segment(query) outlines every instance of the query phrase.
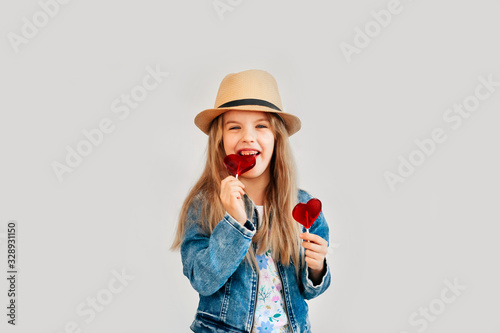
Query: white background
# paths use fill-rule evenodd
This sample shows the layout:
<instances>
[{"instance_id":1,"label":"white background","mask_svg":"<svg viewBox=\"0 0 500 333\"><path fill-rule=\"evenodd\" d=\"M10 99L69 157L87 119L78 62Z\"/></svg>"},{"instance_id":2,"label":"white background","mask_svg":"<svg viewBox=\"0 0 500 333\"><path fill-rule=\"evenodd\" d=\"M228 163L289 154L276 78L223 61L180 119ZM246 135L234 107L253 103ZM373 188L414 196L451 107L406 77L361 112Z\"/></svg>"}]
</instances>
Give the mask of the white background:
<instances>
[{"instance_id":1,"label":"white background","mask_svg":"<svg viewBox=\"0 0 500 333\"><path fill-rule=\"evenodd\" d=\"M7 280L0 279L1 332L64 332L67 324L74 321L81 332L189 332L199 298L183 275L179 252L169 251L182 201L201 173L205 157L207 138L192 122L197 113L213 106L220 81L226 74L254 68L267 70L277 79L285 110L302 118L302 130L290 138L299 168L299 186L322 200L331 232L332 285L322 296L309 302L314 333L419 332L499 332L500 297L498 258L499 189L500 86L455 130L442 118L448 108L474 94L479 75L500 82L499 5L498 1L401 1L399 13L348 60L339 47L344 42L355 46L356 28L376 27L371 11L386 10L390 1L232 1L231 9L220 16L211 1L73 1L60 5L57 13L16 51L8 36L22 36L22 27L42 10L39 1L5 1L0 4L0 111L0 276L6 276L6 227L9 220L18 221L18 269L17 326L7 325ZM51 164L65 162L68 146L74 149L85 137L81 131L96 129L103 118L112 119L115 128L60 182ZM442 128L447 138L392 192L383 174L397 171L401 156L407 159L419 149L413 140L429 139L434 128ZM111 110L111 102L140 85L148 67L170 73L124 120ZM108 295L108 284L114 281L112 270L134 276L89 322L76 311L92 297ZM409 321L413 313L432 306L436 316L418 325ZM448 304L440 300L442 292L449 298L455 294L446 291L446 279L466 287Z\"/></svg>"}]
</instances>

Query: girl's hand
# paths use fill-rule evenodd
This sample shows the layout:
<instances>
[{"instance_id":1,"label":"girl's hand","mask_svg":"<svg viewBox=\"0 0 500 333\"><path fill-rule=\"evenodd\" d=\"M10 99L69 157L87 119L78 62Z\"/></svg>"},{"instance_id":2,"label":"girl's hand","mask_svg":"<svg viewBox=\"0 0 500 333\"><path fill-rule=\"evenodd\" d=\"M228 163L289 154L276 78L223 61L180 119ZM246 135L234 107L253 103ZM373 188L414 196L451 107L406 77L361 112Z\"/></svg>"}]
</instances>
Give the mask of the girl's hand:
<instances>
[{"instance_id":1,"label":"girl's hand","mask_svg":"<svg viewBox=\"0 0 500 333\"><path fill-rule=\"evenodd\" d=\"M220 198L225 209L228 214L229 214L241 224L243 225L246 223L247 217L245 210L243 198L245 185L241 181L237 180L234 176L227 176L221 183L221 187Z\"/></svg>"},{"instance_id":2,"label":"girl's hand","mask_svg":"<svg viewBox=\"0 0 500 333\"><path fill-rule=\"evenodd\" d=\"M303 239L302 245L305 249L305 260L308 266L311 279L315 285L319 284L321 281L324 273L324 269L326 268L324 264L328 249L328 244L326 240L317 235L310 233L302 233L299 238Z\"/></svg>"}]
</instances>

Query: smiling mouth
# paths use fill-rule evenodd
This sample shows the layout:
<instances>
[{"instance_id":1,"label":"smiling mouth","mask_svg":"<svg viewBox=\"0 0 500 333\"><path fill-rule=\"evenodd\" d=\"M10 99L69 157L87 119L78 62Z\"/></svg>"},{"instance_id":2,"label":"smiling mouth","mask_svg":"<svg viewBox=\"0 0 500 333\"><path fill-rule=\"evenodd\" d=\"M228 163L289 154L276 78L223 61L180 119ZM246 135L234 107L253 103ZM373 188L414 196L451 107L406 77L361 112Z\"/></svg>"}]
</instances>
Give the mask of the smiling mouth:
<instances>
[{"instance_id":1,"label":"smiling mouth","mask_svg":"<svg viewBox=\"0 0 500 333\"><path fill-rule=\"evenodd\" d=\"M241 151L237 153L242 156L248 156L252 155L256 156L260 154L260 152L256 151Z\"/></svg>"}]
</instances>

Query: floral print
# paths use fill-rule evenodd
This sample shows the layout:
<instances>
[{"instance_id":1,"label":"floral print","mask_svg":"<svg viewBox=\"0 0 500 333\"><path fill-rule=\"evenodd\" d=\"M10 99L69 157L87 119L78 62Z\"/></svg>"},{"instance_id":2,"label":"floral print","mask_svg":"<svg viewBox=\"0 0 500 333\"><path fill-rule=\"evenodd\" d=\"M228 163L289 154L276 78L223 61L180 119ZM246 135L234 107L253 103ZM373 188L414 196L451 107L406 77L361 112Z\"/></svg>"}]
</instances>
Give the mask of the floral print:
<instances>
[{"instance_id":1,"label":"floral print","mask_svg":"<svg viewBox=\"0 0 500 333\"><path fill-rule=\"evenodd\" d=\"M253 333L276 332L291 332L288 323L288 319L284 307L281 283L270 249L262 255L257 255L257 261L260 269L258 295L255 315L254 328Z\"/></svg>"},{"instance_id":2,"label":"floral print","mask_svg":"<svg viewBox=\"0 0 500 333\"><path fill-rule=\"evenodd\" d=\"M284 307L281 281L277 271L276 265L271 255L271 249L263 254L256 256L258 266L260 271L259 276L258 297L255 311L254 326L252 333L265 333L270 332L289 333L291 330L288 324L288 319ZM263 214L263 206L257 206L259 217L259 224Z\"/></svg>"},{"instance_id":3,"label":"floral print","mask_svg":"<svg viewBox=\"0 0 500 333\"><path fill-rule=\"evenodd\" d=\"M262 321L261 326L258 327L259 332L257 333L272 332L273 332L273 329L274 325L269 322L263 322Z\"/></svg>"},{"instance_id":4,"label":"floral print","mask_svg":"<svg viewBox=\"0 0 500 333\"><path fill-rule=\"evenodd\" d=\"M268 263L265 257L263 256L257 256L257 262L260 270L266 269L268 265Z\"/></svg>"}]
</instances>

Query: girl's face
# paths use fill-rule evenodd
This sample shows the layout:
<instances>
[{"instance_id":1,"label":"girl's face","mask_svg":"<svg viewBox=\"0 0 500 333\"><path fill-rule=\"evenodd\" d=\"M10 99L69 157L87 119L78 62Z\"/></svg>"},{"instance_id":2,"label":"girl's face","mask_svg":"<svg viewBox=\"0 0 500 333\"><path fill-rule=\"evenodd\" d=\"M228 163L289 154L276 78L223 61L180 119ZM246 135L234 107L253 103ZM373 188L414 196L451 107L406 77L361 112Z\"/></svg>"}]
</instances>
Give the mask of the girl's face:
<instances>
[{"instance_id":1,"label":"girl's face","mask_svg":"<svg viewBox=\"0 0 500 333\"><path fill-rule=\"evenodd\" d=\"M273 154L274 144L274 134L271 128L267 115L263 112L231 110L223 113L223 142L226 155L233 154L249 154L256 153L256 165L250 170L239 176L245 178L256 178L265 173L266 177L269 173L269 165Z\"/></svg>"}]
</instances>

